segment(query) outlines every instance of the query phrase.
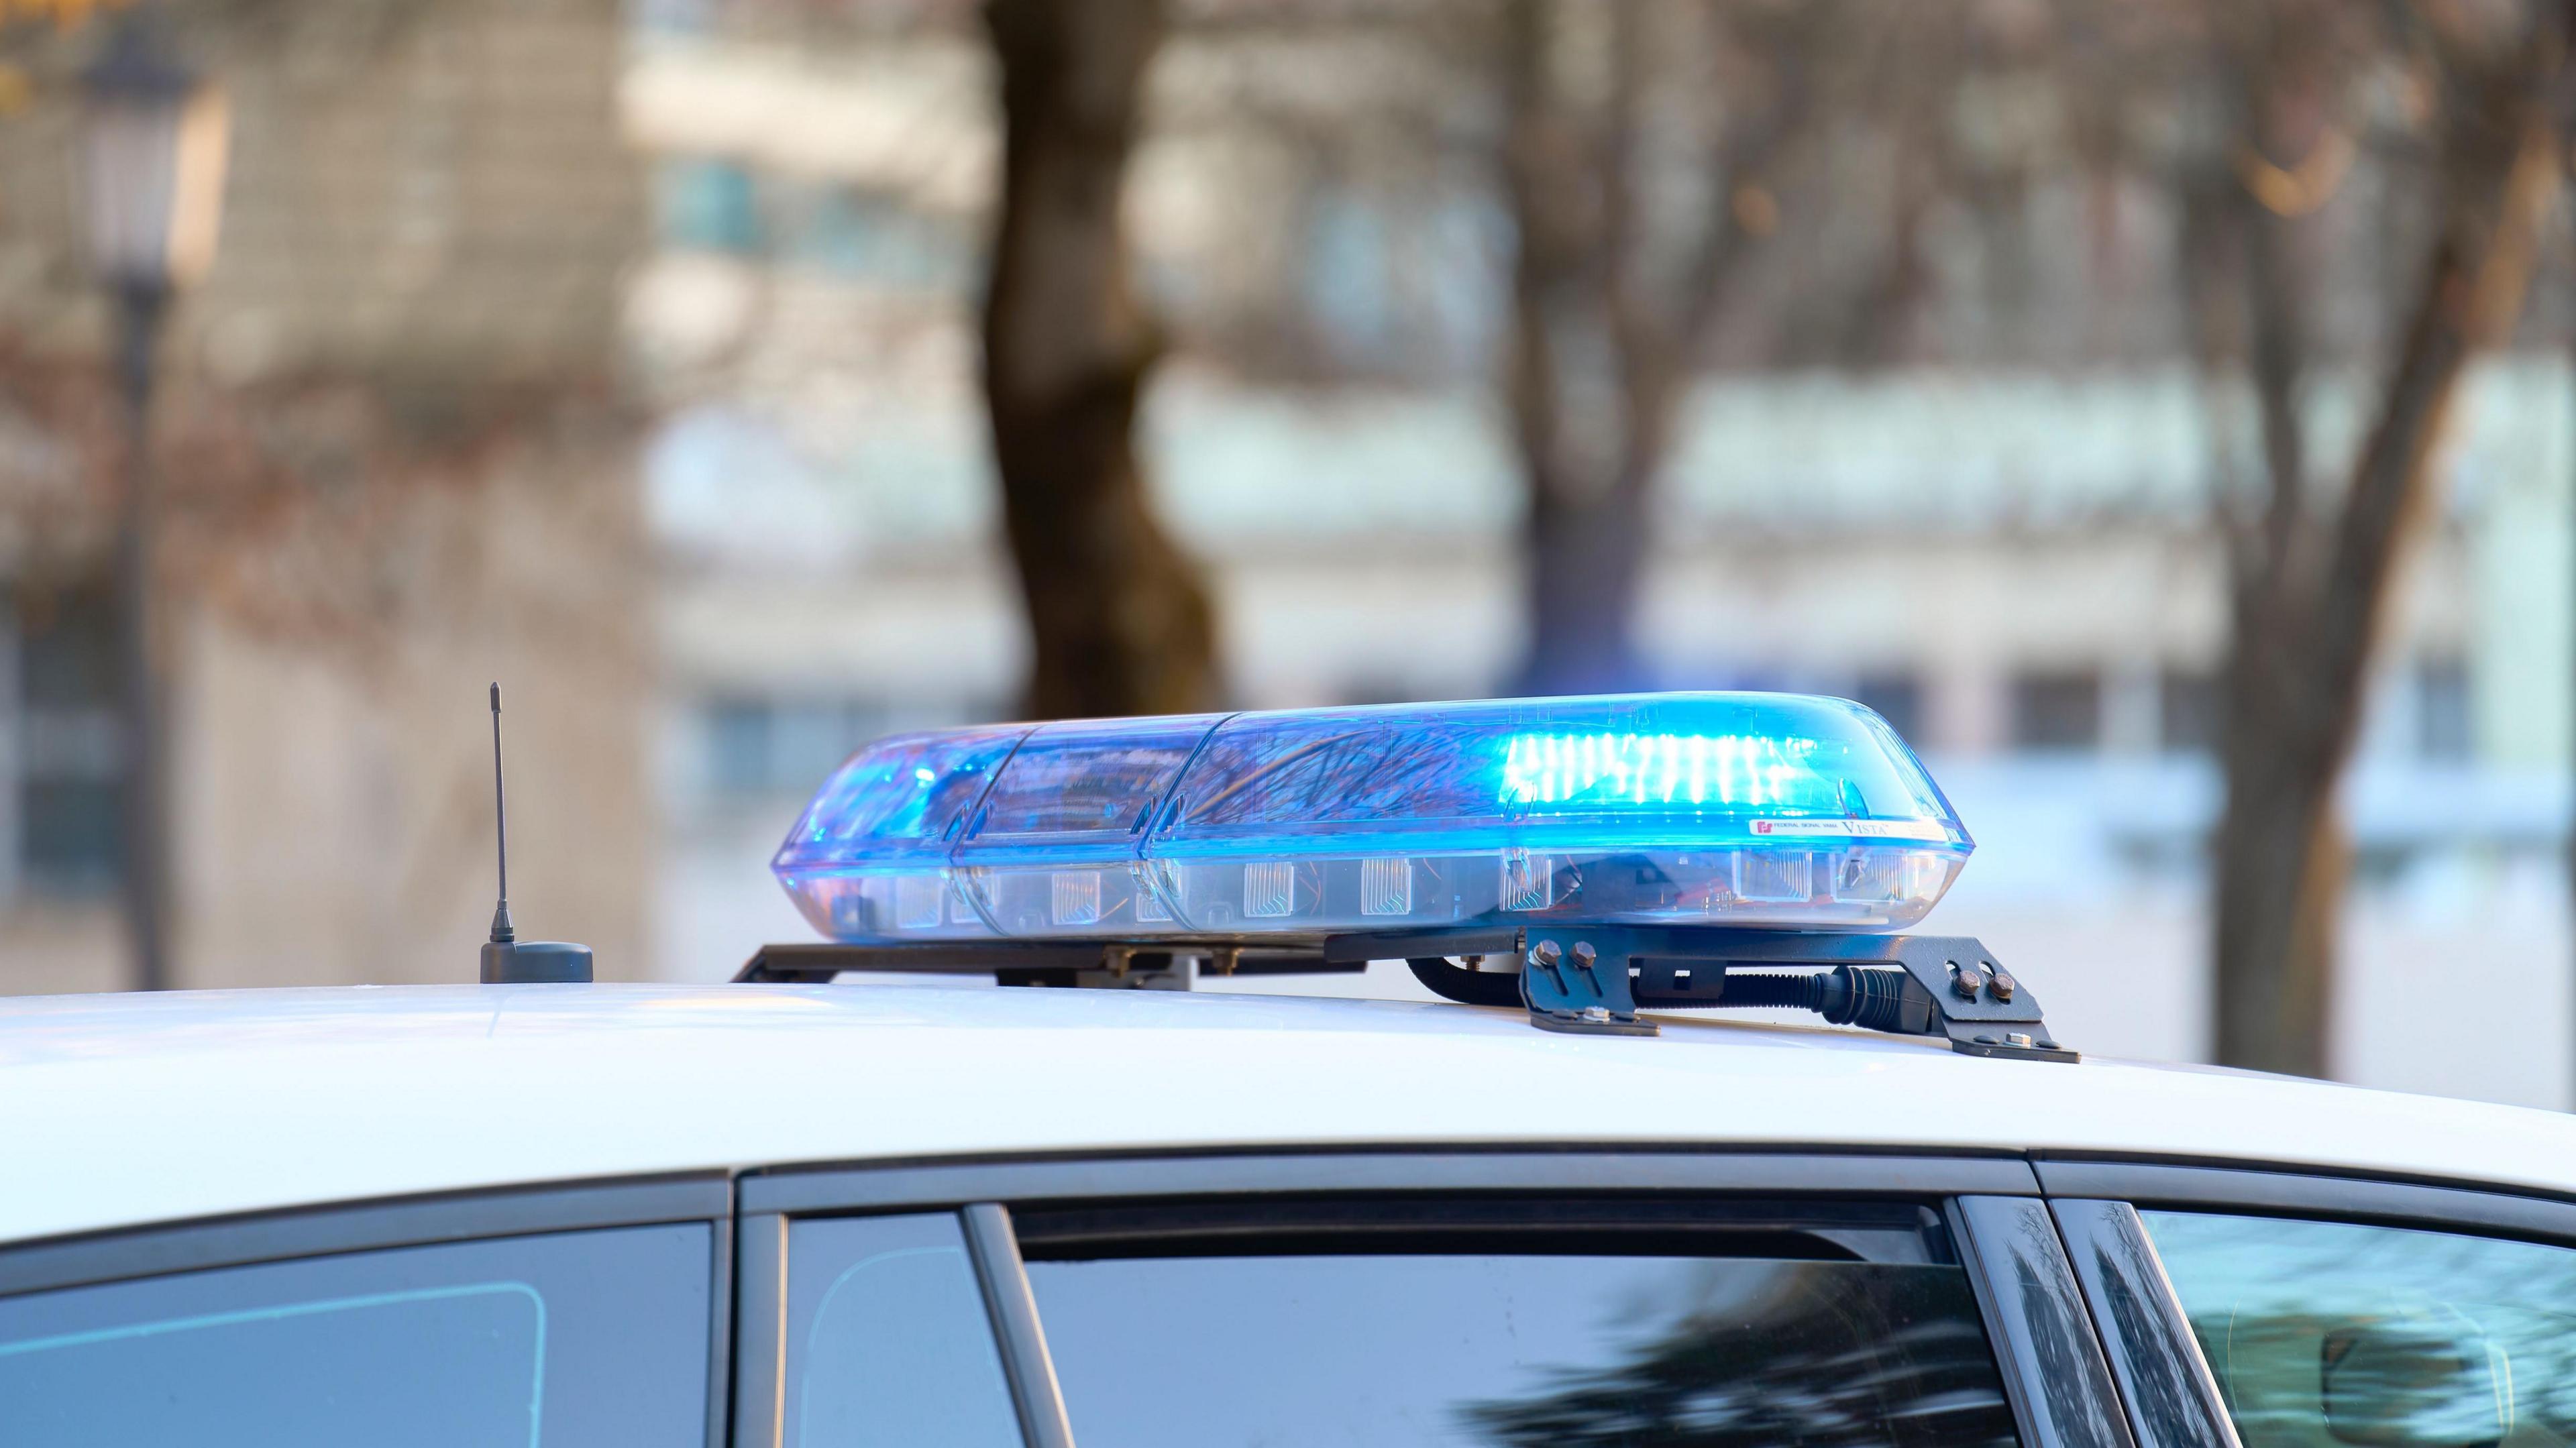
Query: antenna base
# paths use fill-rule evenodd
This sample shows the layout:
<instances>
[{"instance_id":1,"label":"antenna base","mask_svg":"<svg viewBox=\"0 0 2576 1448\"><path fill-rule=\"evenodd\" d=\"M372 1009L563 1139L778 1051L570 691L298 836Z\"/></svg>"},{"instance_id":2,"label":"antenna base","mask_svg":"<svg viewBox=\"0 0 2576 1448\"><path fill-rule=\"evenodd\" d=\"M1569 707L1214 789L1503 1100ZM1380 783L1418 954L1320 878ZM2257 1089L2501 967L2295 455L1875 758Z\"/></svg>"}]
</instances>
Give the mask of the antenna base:
<instances>
[{"instance_id":1,"label":"antenna base","mask_svg":"<svg viewBox=\"0 0 2576 1448\"><path fill-rule=\"evenodd\" d=\"M586 945L563 942L499 942L486 943L481 950L481 982L487 984L558 983L590 983L593 979L594 959L592 950Z\"/></svg>"}]
</instances>

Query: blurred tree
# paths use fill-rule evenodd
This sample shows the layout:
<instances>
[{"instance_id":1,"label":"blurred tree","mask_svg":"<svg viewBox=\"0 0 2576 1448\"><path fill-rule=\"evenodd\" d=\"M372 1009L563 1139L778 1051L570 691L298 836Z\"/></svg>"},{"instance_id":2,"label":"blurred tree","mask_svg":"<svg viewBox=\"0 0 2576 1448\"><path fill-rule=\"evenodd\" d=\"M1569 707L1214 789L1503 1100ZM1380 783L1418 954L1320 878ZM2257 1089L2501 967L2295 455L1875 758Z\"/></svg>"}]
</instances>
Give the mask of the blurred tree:
<instances>
[{"instance_id":1,"label":"blurred tree","mask_svg":"<svg viewBox=\"0 0 2576 1448\"><path fill-rule=\"evenodd\" d=\"M1844 5L1743 2L1691 6L1551 0L1505 0L1498 39L1503 187L1516 238L1505 389L1528 499L1523 542L1529 643L1516 689L1534 695L1638 688L1644 677L1630 637L1645 562L1653 481L1670 456L1681 404L1750 264L1784 220L1784 169L1830 108L1818 103L1829 65L1847 76L1908 26L1904 16L1880 10L1878 32L1855 37Z\"/></svg>"},{"instance_id":2,"label":"blurred tree","mask_svg":"<svg viewBox=\"0 0 2576 1448\"><path fill-rule=\"evenodd\" d=\"M2209 7L2221 145L2182 179L2185 279L2203 363L2216 378L2250 382L2260 484L2224 487L2221 511L2232 615L2219 754L2227 791L2213 856L2218 1060L2231 1065L2322 1075L2336 925L2350 864L2335 794L2358 733L2369 666L2384 631L2393 581L2434 515L2439 476L2431 461L2464 363L2510 329L2522 306L2540 218L2554 190L2560 155L2565 0L2515 7L2394 7L2386 14L2315 0ZM2308 327L2303 222L2337 187L2392 78L2420 88L2422 122L2402 143L2422 150L2429 247L2397 303L2383 390L2342 488L2316 488L2300 396L2317 358Z\"/></svg>"},{"instance_id":3,"label":"blurred tree","mask_svg":"<svg viewBox=\"0 0 2576 1448\"><path fill-rule=\"evenodd\" d=\"M1714 312L1725 261L1743 231L1721 212L1702 234L1702 266L1681 316L1637 294L1633 255L1639 224L1635 172L1645 80L1642 6L1507 0L1501 42L1504 184L1517 241L1511 282L1512 324L1505 385L1528 496L1523 549L1530 639L1518 690L1535 695L1635 688L1640 676L1629 635L1644 547L1648 487L1668 445L1671 413L1688 361L1686 346ZM1568 56L1587 47L1605 70L1588 88Z\"/></svg>"},{"instance_id":4,"label":"blurred tree","mask_svg":"<svg viewBox=\"0 0 2576 1448\"><path fill-rule=\"evenodd\" d=\"M1000 215L983 315L984 382L1009 534L1019 570L1035 645L1026 706L1037 717L1189 711L1213 704L1218 689L1210 602L1195 567L1155 522L1132 437L1139 393L1161 342L1130 290L1119 209L1145 69L1167 30L1163 0L990 0L985 13L1000 68L1005 150Z\"/></svg>"},{"instance_id":5,"label":"blurred tree","mask_svg":"<svg viewBox=\"0 0 2576 1448\"><path fill-rule=\"evenodd\" d=\"M1651 538L1651 483L1668 459L1684 395L1702 369L1767 360L1849 365L1886 360L1992 366L2162 360L2170 333L2119 316L2168 307L2208 383L2231 617L2219 751L2228 797L2215 844L2214 933L2222 1061L2315 1074L2323 1069L2328 976L2348 860L2334 794L2353 749L2395 578L2437 511L2434 456L2463 366L2519 316L2562 136L2564 0L2473 6L2356 6L2336 0L2065 0L2049 6L1790 5L1711 0L1695 8L1502 0L1498 52L1504 191L1517 232L1507 393L1530 500L1524 543L1531 641L1519 688L1560 693L1632 685L1642 673L1627 641ZM2094 256L2085 308L2107 325L2093 334L2022 307L2072 238L2037 234L2045 198L2087 186ZM2314 378L2348 368L2379 379L2357 450L2328 477L2302 400ZM2116 193L2143 180L2159 193L2145 208L2177 224L2170 284L2121 289ZM1978 322L1914 344L1900 323L1923 288L1960 286L1971 250L1987 252ZM1937 213L1952 273L1931 279L1911 234ZM2366 190L2380 215L2320 214L2350 189ZM1675 187L1674 156L1695 144L1704 187ZM1859 158L1894 153L1883 189L1857 183ZM1867 257L1848 249L1855 231L1894 238ZM2054 65L2063 103L2039 94Z\"/></svg>"}]
</instances>

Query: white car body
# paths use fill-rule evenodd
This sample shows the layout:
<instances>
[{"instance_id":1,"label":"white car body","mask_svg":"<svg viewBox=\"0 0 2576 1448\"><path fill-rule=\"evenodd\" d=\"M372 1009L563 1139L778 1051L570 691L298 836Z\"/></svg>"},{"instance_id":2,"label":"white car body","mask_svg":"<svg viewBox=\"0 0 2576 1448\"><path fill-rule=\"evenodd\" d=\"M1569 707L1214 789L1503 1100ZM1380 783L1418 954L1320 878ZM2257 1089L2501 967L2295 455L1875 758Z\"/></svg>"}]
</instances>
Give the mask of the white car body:
<instances>
[{"instance_id":1,"label":"white car body","mask_svg":"<svg viewBox=\"0 0 2576 1448\"><path fill-rule=\"evenodd\" d=\"M2576 1117L2212 1069L2087 1060L2076 1064L1967 1058L1931 1040L1663 1015L1660 1039L1580 1037L1534 1031L1520 1012L1452 1005L1118 991L747 984L704 987L569 985L284 990L16 1000L0 1008L0 1242L463 1190L787 1165L1278 1147L1639 1145L2111 1157L2340 1173L2576 1195Z\"/></svg>"}]
</instances>

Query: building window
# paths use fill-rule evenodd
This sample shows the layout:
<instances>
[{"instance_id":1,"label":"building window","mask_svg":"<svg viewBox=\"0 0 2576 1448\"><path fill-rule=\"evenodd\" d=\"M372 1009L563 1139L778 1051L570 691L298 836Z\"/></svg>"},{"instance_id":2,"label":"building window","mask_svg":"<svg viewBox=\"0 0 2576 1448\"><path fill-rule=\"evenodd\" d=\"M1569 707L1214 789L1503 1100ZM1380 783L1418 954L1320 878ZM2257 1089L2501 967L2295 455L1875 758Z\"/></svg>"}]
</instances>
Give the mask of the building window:
<instances>
[{"instance_id":1,"label":"building window","mask_svg":"<svg viewBox=\"0 0 2576 1448\"><path fill-rule=\"evenodd\" d=\"M660 169L657 191L660 232L669 245L684 249L751 254L762 249L763 235L755 177L742 163L717 157L667 160Z\"/></svg>"},{"instance_id":2,"label":"building window","mask_svg":"<svg viewBox=\"0 0 2576 1448\"><path fill-rule=\"evenodd\" d=\"M2467 762L2473 750L2473 723L2469 672L2465 661L2456 657L2428 659L2418 666L2416 684L2416 741L2419 753L2425 760L2447 763Z\"/></svg>"},{"instance_id":3,"label":"building window","mask_svg":"<svg viewBox=\"0 0 2576 1448\"><path fill-rule=\"evenodd\" d=\"M1907 742L1919 748L1923 742L1919 733L1923 720L1923 688L1918 675L1902 672L1863 674L1854 686L1853 699L1878 713Z\"/></svg>"},{"instance_id":4,"label":"building window","mask_svg":"<svg viewBox=\"0 0 2576 1448\"><path fill-rule=\"evenodd\" d=\"M2168 668L2158 678L2158 750L2168 754L2213 754L2218 747L2222 698L2217 679L2207 672Z\"/></svg>"},{"instance_id":5,"label":"building window","mask_svg":"<svg viewBox=\"0 0 2576 1448\"><path fill-rule=\"evenodd\" d=\"M15 613L15 677L0 685L0 704L15 696L15 718L0 721L14 733L15 778L4 781L14 794L16 874L29 886L63 893L108 889L116 880L121 849L120 790L121 757L116 678L116 627L110 596L103 586L23 593Z\"/></svg>"},{"instance_id":6,"label":"building window","mask_svg":"<svg viewBox=\"0 0 2576 1448\"><path fill-rule=\"evenodd\" d=\"M1391 327L1397 304L1388 276L1389 229L1381 207L1372 198L1344 187L1329 186L1307 199L1303 288L1307 308L1328 357L1362 365L1386 361L1394 337Z\"/></svg>"},{"instance_id":7,"label":"building window","mask_svg":"<svg viewBox=\"0 0 2576 1448\"><path fill-rule=\"evenodd\" d=\"M708 705L705 716L709 772L715 787L726 792L757 792L769 788L771 780L771 707L762 700L726 699Z\"/></svg>"},{"instance_id":8,"label":"building window","mask_svg":"<svg viewBox=\"0 0 2576 1448\"><path fill-rule=\"evenodd\" d=\"M2030 672L2013 680L2013 738L2016 748L2034 751L2088 751L2099 747L2103 712L2101 676L2094 670Z\"/></svg>"},{"instance_id":9,"label":"building window","mask_svg":"<svg viewBox=\"0 0 2576 1448\"><path fill-rule=\"evenodd\" d=\"M975 249L952 226L907 204L902 198L838 185L785 188L774 249L799 262L854 280L894 289L954 292L970 289L974 281L967 263Z\"/></svg>"}]
</instances>

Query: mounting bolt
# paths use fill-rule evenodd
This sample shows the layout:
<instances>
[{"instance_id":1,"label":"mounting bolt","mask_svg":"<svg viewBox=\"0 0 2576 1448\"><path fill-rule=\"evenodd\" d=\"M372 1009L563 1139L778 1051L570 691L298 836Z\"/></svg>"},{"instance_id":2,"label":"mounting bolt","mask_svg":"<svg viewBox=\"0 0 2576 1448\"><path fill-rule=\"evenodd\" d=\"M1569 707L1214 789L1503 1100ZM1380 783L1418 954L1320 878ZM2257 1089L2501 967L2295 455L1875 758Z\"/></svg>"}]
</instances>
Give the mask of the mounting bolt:
<instances>
[{"instance_id":1,"label":"mounting bolt","mask_svg":"<svg viewBox=\"0 0 2576 1448\"><path fill-rule=\"evenodd\" d=\"M1952 991L1964 1000L1974 1000L1985 983L1985 977L1976 965L1952 962Z\"/></svg>"},{"instance_id":2,"label":"mounting bolt","mask_svg":"<svg viewBox=\"0 0 2576 1448\"><path fill-rule=\"evenodd\" d=\"M1528 951L1526 957L1529 968L1544 971L1556 990L1560 992L1566 990L1565 980L1559 968L1562 957L1562 949L1554 940L1542 940Z\"/></svg>"},{"instance_id":3,"label":"mounting bolt","mask_svg":"<svg viewBox=\"0 0 2576 1448\"><path fill-rule=\"evenodd\" d=\"M1993 970L1989 982L1992 993L1997 1000L2007 1002L2012 1001L2017 989L2017 984L2011 976L1998 966Z\"/></svg>"},{"instance_id":4,"label":"mounting bolt","mask_svg":"<svg viewBox=\"0 0 2576 1448\"><path fill-rule=\"evenodd\" d=\"M1573 946L1572 955L1575 963L1588 971L1597 960L1597 951L1588 941L1579 941Z\"/></svg>"}]
</instances>

